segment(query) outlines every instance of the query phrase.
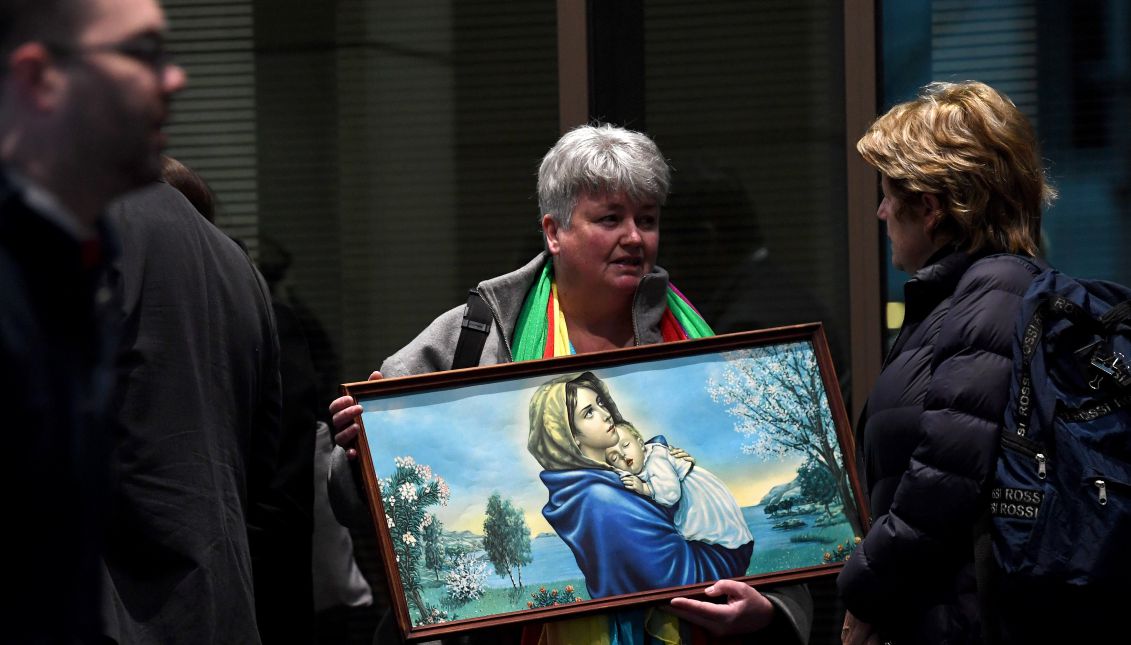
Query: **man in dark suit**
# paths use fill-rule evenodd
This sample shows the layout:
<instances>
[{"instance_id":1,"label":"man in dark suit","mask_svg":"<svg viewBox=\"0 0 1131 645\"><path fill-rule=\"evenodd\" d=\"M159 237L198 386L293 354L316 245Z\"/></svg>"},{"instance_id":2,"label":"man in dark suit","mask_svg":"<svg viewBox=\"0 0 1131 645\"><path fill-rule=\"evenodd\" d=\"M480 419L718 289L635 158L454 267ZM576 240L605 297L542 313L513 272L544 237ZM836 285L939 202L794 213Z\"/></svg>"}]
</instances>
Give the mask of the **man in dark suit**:
<instances>
[{"instance_id":1,"label":"man in dark suit","mask_svg":"<svg viewBox=\"0 0 1131 645\"><path fill-rule=\"evenodd\" d=\"M208 643L309 642L311 625L310 544L310 471L280 464L282 398L279 347L268 287L241 248L201 216L180 192L163 182L118 201L108 212L123 241L117 283L122 299L124 337L118 361L118 403L114 461L116 479L105 558L111 584L106 634L123 643ZM308 464L313 450L308 441L302 456Z\"/></svg>"},{"instance_id":2,"label":"man in dark suit","mask_svg":"<svg viewBox=\"0 0 1131 645\"><path fill-rule=\"evenodd\" d=\"M12 529L6 532L5 584L14 591L0 606L0 641L24 643L68 643L92 641L97 631L100 532L106 507L106 419L111 378L109 363L115 348L110 293L101 280L116 246L99 215L111 198L156 178L164 136L161 131L171 96L185 84L184 71L168 63L160 40L166 22L155 0L0 0L0 410L6 446L0 466L0 504Z\"/></svg>"}]
</instances>

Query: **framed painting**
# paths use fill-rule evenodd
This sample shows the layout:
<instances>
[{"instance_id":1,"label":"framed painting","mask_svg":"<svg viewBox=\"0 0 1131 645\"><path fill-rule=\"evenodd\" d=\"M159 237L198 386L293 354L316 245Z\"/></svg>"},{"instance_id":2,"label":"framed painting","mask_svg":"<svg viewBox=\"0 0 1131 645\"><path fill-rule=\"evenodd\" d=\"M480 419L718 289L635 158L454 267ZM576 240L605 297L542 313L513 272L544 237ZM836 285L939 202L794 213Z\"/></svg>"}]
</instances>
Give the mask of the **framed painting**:
<instances>
[{"instance_id":1,"label":"framed painting","mask_svg":"<svg viewBox=\"0 0 1131 645\"><path fill-rule=\"evenodd\" d=\"M428 638L502 624L598 611L698 594L706 582L733 577L760 586L835 574L865 531L849 428L822 328L812 324L567 357L343 385L363 407L359 452L366 490L400 628L408 639Z\"/></svg>"}]
</instances>

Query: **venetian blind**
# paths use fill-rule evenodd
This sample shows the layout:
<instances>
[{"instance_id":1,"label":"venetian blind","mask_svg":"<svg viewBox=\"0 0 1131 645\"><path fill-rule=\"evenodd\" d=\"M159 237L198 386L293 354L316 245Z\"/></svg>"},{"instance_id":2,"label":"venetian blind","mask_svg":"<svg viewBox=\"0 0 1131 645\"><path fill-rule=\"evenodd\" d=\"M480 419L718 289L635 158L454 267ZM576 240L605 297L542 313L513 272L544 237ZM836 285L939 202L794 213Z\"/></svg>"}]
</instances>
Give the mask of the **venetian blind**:
<instances>
[{"instance_id":1,"label":"venetian blind","mask_svg":"<svg viewBox=\"0 0 1131 645\"><path fill-rule=\"evenodd\" d=\"M1078 275L1127 281L1131 276L1131 261L1125 251L1131 236L1131 223L1124 199L1129 172L1127 108L1131 101L1125 80L1131 61L1126 44L1131 33L1131 12L1126 3L1097 0L1065 3L1048 0L1011 0L992 2L973 0L935 0L930 3L931 27L931 73L934 80L981 80L1006 93L1031 120L1036 129L1048 170L1061 197L1043 218L1044 242L1049 260L1058 268Z\"/></svg>"},{"instance_id":2,"label":"venetian blind","mask_svg":"<svg viewBox=\"0 0 1131 645\"><path fill-rule=\"evenodd\" d=\"M980 80L1007 94L1036 127L1038 122L1037 43L1037 9L1033 0L1008 1L991 3L968 0L936 0L932 3L931 26L932 45L931 54L931 77L936 80Z\"/></svg>"},{"instance_id":3,"label":"venetian blind","mask_svg":"<svg viewBox=\"0 0 1131 645\"><path fill-rule=\"evenodd\" d=\"M164 4L171 23L170 46L190 77L188 88L175 100L169 152L196 170L210 183L222 204L218 225L247 242L268 278L277 278L280 292L317 320L324 337L312 342L345 381L363 378L439 313L463 301L465 290L479 281L520 265L540 247L534 189L537 162L557 137L556 8L552 2L488 0L424 3L403 0L172 0Z\"/></svg>"},{"instance_id":4,"label":"venetian blind","mask_svg":"<svg viewBox=\"0 0 1131 645\"><path fill-rule=\"evenodd\" d=\"M210 185L218 198L217 224L246 244L254 258L258 249L256 143L255 69L253 51L252 1L248 0L166 0L163 4L170 24L169 45L177 63L184 67L189 77L189 85L174 101L172 117L168 129L170 140L168 153L199 173Z\"/></svg>"}]
</instances>

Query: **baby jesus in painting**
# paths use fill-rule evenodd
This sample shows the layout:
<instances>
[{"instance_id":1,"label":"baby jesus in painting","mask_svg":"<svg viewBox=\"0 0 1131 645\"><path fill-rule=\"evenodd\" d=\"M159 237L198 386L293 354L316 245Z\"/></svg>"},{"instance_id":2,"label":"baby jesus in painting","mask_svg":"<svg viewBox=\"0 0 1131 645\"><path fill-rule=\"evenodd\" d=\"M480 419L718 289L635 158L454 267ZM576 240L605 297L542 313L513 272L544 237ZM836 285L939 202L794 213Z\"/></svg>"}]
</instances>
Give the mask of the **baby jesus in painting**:
<instances>
[{"instance_id":1,"label":"baby jesus in painting","mask_svg":"<svg viewBox=\"0 0 1131 645\"><path fill-rule=\"evenodd\" d=\"M675 527L685 539L720 545L729 548L737 548L754 540L736 500L720 479L705 469L690 461L672 457L663 437L657 437L646 443L641 435L631 423L624 421L616 425L618 443L606 450L606 462L618 471L626 488L669 508L677 505L674 520Z\"/></svg>"}]
</instances>

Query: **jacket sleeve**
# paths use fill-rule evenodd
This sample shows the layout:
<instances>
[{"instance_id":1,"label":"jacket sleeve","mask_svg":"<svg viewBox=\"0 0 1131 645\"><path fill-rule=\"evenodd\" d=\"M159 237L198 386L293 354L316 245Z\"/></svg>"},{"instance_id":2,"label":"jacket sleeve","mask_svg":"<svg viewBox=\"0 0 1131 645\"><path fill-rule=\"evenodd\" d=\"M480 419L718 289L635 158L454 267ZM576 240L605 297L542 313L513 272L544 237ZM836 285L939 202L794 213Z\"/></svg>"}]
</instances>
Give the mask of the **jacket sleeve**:
<instances>
[{"instance_id":1,"label":"jacket sleeve","mask_svg":"<svg viewBox=\"0 0 1131 645\"><path fill-rule=\"evenodd\" d=\"M839 585L847 608L863 621L874 622L885 612L927 604L929 595L950 588L957 569L970 558L973 530L985 502L984 495L997 456L999 431L1008 397L1011 374L1013 338L1022 295L1033 278L1028 268L1015 258L997 257L973 264L957 287L935 343L931 377L920 418L921 439L898 486L889 513L876 518L865 540L847 563Z\"/></svg>"},{"instance_id":2,"label":"jacket sleeve","mask_svg":"<svg viewBox=\"0 0 1131 645\"><path fill-rule=\"evenodd\" d=\"M754 644L775 643L779 644L796 643L800 645L806 645L809 641L814 612L814 603L808 587L803 584L779 587L764 593L765 597L775 606L774 620L765 628L750 635L742 641Z\"/></svg>"}]
</instances>

